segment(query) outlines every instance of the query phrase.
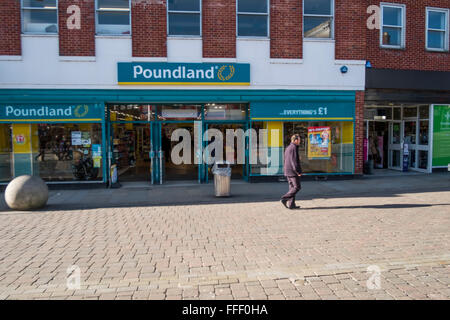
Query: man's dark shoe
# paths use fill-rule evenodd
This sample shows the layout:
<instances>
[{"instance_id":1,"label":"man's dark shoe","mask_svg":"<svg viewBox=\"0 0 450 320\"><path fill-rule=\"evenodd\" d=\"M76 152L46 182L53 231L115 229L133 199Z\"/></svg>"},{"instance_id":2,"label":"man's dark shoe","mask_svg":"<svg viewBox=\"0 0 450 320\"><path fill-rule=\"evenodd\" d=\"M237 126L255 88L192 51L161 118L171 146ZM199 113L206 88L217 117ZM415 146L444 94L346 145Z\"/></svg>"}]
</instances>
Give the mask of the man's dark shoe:
<instances>
[{"instance_id":1,"label":"man's dark shoe","mask_svg":"<svg viewBox=\"0 0 450 320\"><path fill-rule=\"evenodd\" d=\"M283 207L288 208L287 204L287 200L281 199L280 202L285 206Z\"/></svg>"},{"instance_id":2,"label":"man's dark shoe","mask_svg":"<svg viewBox=\"0 0 450 320\"><path fill-rule=\"evenodd\" d=\"M289 207L289 209L293 210L297 209L301 209L301 207L296 205L292 207Z\"/></svg>"}]
</instances>

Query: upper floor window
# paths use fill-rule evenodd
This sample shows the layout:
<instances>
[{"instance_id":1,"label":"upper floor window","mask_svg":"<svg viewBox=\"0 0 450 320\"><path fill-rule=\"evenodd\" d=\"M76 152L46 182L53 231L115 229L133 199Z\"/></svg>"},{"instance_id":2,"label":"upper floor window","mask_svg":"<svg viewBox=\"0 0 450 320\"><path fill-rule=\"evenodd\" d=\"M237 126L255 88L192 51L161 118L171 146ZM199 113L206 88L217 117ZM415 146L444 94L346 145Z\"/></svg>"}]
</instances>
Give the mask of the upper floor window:
<instances>
[{"instance_id":1,"label":"upper floor window","mask_svg":"<svg viewBox=\"0 0 450 320\"><path fill-rule=\"evenodd\" d=\"M426 46L427 50L438 51L445 51L449 50L449 9L444 9L426 8Z\"/></svg>"},{"instance_id":2,"label":"upper floor window","mask_svg":"<svg viewBox=\"0 0 450 320\"><path fill-rule=\"evenodd\" d=\"M96 13L97 17L96 22L96 33L100 35L126 35L130 34L131 27L130 26L130 0L96 0Z\"/></svg>"},{"instance_id":3,"label":"upper floor window","mask_svg":"<svg viewBox=\"0 0 450 320\"><path fill-rule=\"evenodd\" d=\"M405 48L405 12L406 10L404 5L390 4L381 4L381 23L380 44L382 47L391 48Z\"/></svg>"},{"instance_id":4,"label":"upper floor window","mask_svg":"<svg viewBox=\"0 0 450 320\"><path fill-rule=\"evenodd\" d=\"M268 0L238 0L237 5L237 35L240 37L268 37L268 31L269 23L268 25L269 9Z\"/></svg>"},{"instance_id":5,"label":"upper floor window","mask_svg":"<svg viewBox=\"0 0 450 320\"><path fill-rule=\"evenodd\" d=\"M57 13L58 11L57 0L22 0L22 29L24 33L51 34L57 34L58 30L58 20Z\"/></svg>"},{"instance_id":6,"label":"upper floor window","mask_svg":"<svg viewBox=\"0 0 450 320\"><path fill-rule=\"evenodd\" d=\"M168 0L168 35L172 36L201 36L201 0Z\"/></svg>"},{"instance_id":7,"label":"upper floor window","mask_svg":"<svg viewBox=\"0 0 450 320\"><path fill-rule=\"evenodd\" d=\"M316 38L331 39L333 38L334 2L333 0L304 0L303 11L303 33L305 38Z\"/></svg>"}]
</instances>

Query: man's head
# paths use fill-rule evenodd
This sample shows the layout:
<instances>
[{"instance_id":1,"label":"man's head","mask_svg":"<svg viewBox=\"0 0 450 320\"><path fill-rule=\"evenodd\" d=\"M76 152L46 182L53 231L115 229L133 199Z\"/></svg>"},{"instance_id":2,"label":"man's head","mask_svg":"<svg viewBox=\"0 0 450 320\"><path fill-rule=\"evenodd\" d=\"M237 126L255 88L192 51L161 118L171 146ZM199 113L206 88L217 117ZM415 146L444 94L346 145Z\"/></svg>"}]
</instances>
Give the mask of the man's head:
<instances>
[{"instance_id":1,"label":"man's head","mask_svg":"<svg viewBox=\"0 0 450 320\"><path fill-rule=\"evenodd\" d=\"M299 145L301 140L299 135L298 134L294 134L291 138L291 143L293 143L297 145Z\"/></svg>"}]
</instances>

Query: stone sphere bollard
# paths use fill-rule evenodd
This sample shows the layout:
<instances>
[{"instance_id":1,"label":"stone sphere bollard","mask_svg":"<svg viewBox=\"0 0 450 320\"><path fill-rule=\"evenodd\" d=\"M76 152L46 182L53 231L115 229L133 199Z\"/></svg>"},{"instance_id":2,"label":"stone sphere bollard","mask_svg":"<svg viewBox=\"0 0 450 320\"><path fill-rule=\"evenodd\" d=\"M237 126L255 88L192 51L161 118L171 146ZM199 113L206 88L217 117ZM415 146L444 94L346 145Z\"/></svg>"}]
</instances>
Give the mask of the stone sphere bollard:
<instances>
[{"instance_id":1,"label":"stone sphere bollard","mask_svg":"<svg viewBox=\"0 0 450 320\"><path fill-rule=\"evenodd\" d=\"M5 201L10 208L14 210L32 210L44 207L47 203L49 194L47 184L40 178L35 176L23 175L12 180L8 185L5 191Z\"/></svg>"}]
</instances>

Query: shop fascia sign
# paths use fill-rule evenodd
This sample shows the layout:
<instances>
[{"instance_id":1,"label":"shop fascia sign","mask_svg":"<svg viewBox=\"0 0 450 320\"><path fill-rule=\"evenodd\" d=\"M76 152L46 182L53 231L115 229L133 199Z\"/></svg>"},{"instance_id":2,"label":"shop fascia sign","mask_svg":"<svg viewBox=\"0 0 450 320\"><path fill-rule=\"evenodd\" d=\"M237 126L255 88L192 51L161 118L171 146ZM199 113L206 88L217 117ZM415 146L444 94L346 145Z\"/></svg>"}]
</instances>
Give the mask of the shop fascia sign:
<instances>
[{"instance_id":1,"label":"shop fascia sign","mask_svg":"<svg viewBox=\"0 0 450 320\"><path fill-rule=\"evenodd\" d=\"M118 84L121 85L250 85L250 64L236 63L180 63L124 62L118 62Z\"/></svg>"},{"instance_id":2,"label":"shop fascia sign","mask_svg":"<svg viewBox=\"0 0 450 320\"><path fill-rule=\"evenodd\" d=\"M343 102L283 102L279 103L275 102L255 102L251 104L251 118L254 120L354 120L354 104Z\"/></svg>"},{"instance_id":3,"label":"shop fascia sign","mask_svg":"<svg viewBox=\"0 0 450 320\"><path fill-rule=\"evenodd\" d=\"M0 121L4 122L11 121L13 122L18 121L66 121L70 120L77 121L102 121L102 108L94 104L81 104L71 105L59 104L37 105L33 104L29 105L12 105L0 105Z\"/></svg>"}]
</instances>

